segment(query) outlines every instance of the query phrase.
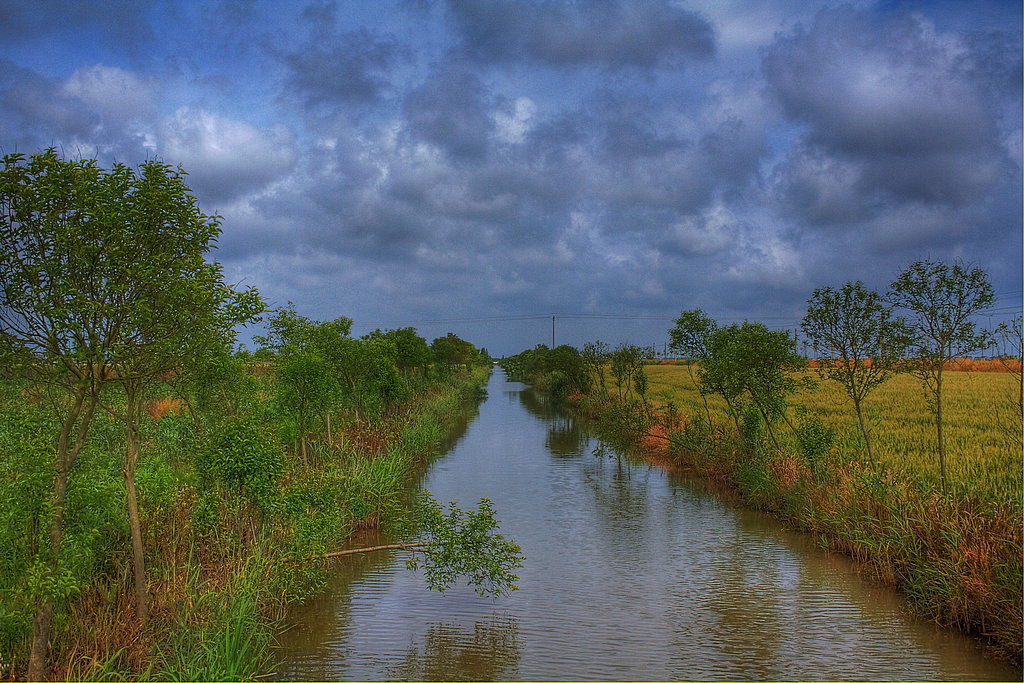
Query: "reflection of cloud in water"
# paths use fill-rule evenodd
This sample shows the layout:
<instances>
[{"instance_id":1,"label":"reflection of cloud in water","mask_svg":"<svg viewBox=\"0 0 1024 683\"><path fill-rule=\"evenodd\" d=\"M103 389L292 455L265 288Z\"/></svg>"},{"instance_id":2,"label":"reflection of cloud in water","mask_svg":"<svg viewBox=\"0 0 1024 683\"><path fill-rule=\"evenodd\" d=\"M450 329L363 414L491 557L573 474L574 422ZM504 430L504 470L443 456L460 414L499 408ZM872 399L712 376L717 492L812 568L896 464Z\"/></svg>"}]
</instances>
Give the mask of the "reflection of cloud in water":
<instances>
[{"instance_id":1,"label":"reflection of cloud in water","mask_svg":"<svg viewBox=\"0 0 1024 683\"><path fill-rule=\"evenodd\" d=\"M518 621L511 617L476 623L472 632L454 624L438 623L431 624L421 644L413 643L400 663L389 668L389 676L399 680L509 680L517 673L521 654Z\"/></svg>"}]
</instances>

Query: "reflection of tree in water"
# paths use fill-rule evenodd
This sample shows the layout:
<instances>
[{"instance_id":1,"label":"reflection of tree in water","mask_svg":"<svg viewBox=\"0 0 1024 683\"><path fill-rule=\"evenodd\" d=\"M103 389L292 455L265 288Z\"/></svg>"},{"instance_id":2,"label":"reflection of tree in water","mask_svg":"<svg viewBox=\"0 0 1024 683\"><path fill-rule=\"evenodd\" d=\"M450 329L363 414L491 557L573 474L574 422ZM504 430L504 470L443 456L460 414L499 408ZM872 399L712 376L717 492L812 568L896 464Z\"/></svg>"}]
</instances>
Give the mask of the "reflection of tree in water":
<instances>
[{"instance_id":1,"label":"reflection of tree in water","mask_svg":"<svg viewBox=\"0 0 1024 683\"><path fill-rule=\"evenodd\" d=\"M769 680L784 675L785 666L781 664L779 654L783 640L784 622L780 606L780 588L783 583L778 564L769 544L752 545L744 542L741 536L719 545L720 559L716 566L716 580L709 583L708 605L717 618L712 630L713 634L712 642L721 654L721 661L730 663L726 675L742 678Z\"/></svg>"},{"instance_id":2,"label":"reflection of tree in water","mask_svg":"<svg viewBox=\"0 0 1024 683\"><path fill-rule=\"evenodd\" d=\"M587 434L579 428L575 420L568 416L562 416L553 419L549 424L545 444L549 451L556 455L563 456L578 456L583 454L587 440Z\"/></svg>"},{"instance_id":3,"label":"reflection of tree in water","mask_svg":"<svg viewBox=\"0 0 1024 683\"><path fill-rule=\"evenodd\" d=\"M454 624L435 623L429 627L422 649L416 644L412 645L401 662L389 669L389 676L399 680L510 680L517 672L522 652L518 632L518 621L510 617L477 623L471 633Z\"/></svg>"},{"instance_id":4,"label":"reflection of tree in water","mask_svg":"<svg viewBox=\"0 0 1024 683\"><path fill-rule=\"evenodd\" d=\"M610 538L616 538L615 531L624 527L641 529L646 527L645 521L651 514L650 491L650 479L654 468L646 463L636 463L631 456L600 443L592 452L593 459L586 463L583 470L584 482L593 494L594 509L598 516L595 520L600 522ZM631 538L629 542L635 542L636 538Z\"/></svg>"},{"instance_id":5,"label":"reflection of tree in water","mask_svg":"<svg viewBox=\"0 0 1024 683\"><path fill-rule=\"evenodd\" d=\"M520 403L528 413L545 421L557 416L559 411L552 401L536 392L532 389L528 388L517 393Z\"/></svg>"},{"instance_id":6,"label":"reflection of tree in water","mask_svg":"<svg viewBox=\"0 0 1024 683\"><path fill-rule=\"evenodd\" d=\"M534 390L528 390L517 392L521 404L529 413L539 418L547 424L547 432L545 444L549 451L558 456L578 456L583 454L588 437L587 433L580 426L571 416L566 415L550 400L537 394Z\"/></svg>"}]
</instances>

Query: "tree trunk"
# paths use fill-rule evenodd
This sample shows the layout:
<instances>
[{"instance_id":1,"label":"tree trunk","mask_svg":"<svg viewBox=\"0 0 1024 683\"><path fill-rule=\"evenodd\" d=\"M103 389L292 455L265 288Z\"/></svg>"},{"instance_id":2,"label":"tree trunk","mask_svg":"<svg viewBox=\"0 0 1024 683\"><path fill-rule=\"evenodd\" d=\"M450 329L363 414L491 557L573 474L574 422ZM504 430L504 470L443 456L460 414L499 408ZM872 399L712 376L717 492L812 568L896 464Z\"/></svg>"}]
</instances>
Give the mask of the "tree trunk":
<instances>
[{"instance_id":1,"label":"tree trunk","mask_svg":"<svg viewBox=\"0 0 1024 683\"><path fill-rule=\"evenodd\" d=\"M945 451L943 436L942 409L942 367L940 364L936 377L936 422L942 491L944 495L947 490Z\"/></svg>"},{"instance_id":2,"label":"tree trunk","mask_svg":"<svg viewBox=\"0 0 1024 683\"><path fill-rule=\"evenodd\" d=\"M300 438L301 446L301 453L304 465L308 469L309 465L307 455L306 436L302 435Z\"/></svg>"},{"instance_id":3,"label":"tree trunk","mask_svg":"<svg viewBox=\"0 0 1024 683\"><path fill-rule=\"evenodd\" d=\"M733 406L727 395L723 394L723 398L725 399L728 409L728 411L732 418L736 427L738 433L743 433L739 423L738 417Z\"/></svg>"},{"instance_id":4,"label":"tree trunk","mask_svg":"<svg viewBox=\"0 0 1024 683\"><path fill-rule=\"evenodd\" d=\"M132 542L136 606L137 616L140 624L144 629L148 623L148 609L147 586L144 557L144 549L135 482L135 468L139 455L138 416L140 408L139 400L134 390L129 390L126 420L126 438L127 448L125 474L128 513Z\"/></svg>"},{"instance_id":5,"label":"tree trunk","mask_svg":"<svg viewBox=\"0 0 1024 683\"><path fill-rule=\"evenodd\" d=\"M688 373L691 379L698 391L704 404L709 430L713 430L713 426L709 406L705 392L700 387L693 373L692 366L692 362L688 362L687 365Z\"/></svg>"},{"instance_id":6,"label":"tree trunk","mask_svg":"<svg viewBox=\"0 0 1024 683\"><path fill-rule=\"evenodd\" d=\"M57 572L63 528L63 517L66 501L67 486L70 469L85 443L98 399L95 388L83 386L76 391L73 405L64 419L56 448L57 470L54 486L53 497L54 512L50 531L51 571ZM45 680L48 664L53 615L53 605L45 595L42 603L34 618L31 648L27 676L28 680ZM77 421L78 427L73 444L68 445Z\"/></svg>"},{"instance_id":7,"label":"tree trunk","mask_svg":"<svg viewBox=\"0 0 1024 683\"><path fill-rule=\"evenodd\" d=\"M771 423L765 411L758 406L759 411L762 415L764 419L766 428L773 443L777 451L778 450L782 450L772 428Z\"/></svg>"},{"instance_id":8,"label":"tree trunk","mask_svg":"<svg viewBox=\"0 0 1024 683\"><path fill-rule=\"evenodd\" d=\"M42 681L47 679L47 662L49 655L49 641L52 623L53 611L52 605L47 601L34 616L33 627L32 644L27 675L27 681Z\"/></svg>"},{"instance_id":9,"label":"tree trunk","mask_svg":"<svg viewBox=\"0 0 1024 683\"><path fill-rule=\"evenodd\" d=\"M869 459L873 468L877 462L863 416L860 401L854 398L854 405L860 427L869 455Z\"/></svg>"},{"instance_id":10,"label":"tree trunk","mask_svg":"<svg viewBox=\"0 0 1024 683\"><path fill-rule=\"evenodd\" d=\"M333 449L333 441L331 425L330 416L330 411L325 411L326 426L327 428L328 441Z\"/></svg>"}]
</instances>

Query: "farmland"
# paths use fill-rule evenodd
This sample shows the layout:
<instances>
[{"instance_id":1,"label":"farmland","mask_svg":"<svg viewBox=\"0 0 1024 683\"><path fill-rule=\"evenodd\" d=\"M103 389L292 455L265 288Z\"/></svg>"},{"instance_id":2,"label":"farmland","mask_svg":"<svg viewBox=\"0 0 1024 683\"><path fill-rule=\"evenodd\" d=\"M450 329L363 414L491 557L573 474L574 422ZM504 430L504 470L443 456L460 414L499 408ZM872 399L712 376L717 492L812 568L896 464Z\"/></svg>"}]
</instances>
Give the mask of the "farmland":
<instances>
[{"instance_id":1,"label":"farmland","mask_svg":"<svg viewBox=\"0 0 1024 683\"><path fill-rule=\"evenodd\" d=\"M950 372L945 376L948 383L947 416L950 485L954 490L995 501L1020 501L1022 494L1021 416L1014 414L1015 378L1010 374L998 372ZM937 485L939 478L934 419L919 381L905 373L880 386L868 403L869 425L882 468L903 471L925 485ZM834 382L818 380L814 388L800 391L790 399L795 415L814 416L836 431L836 457L857 461L867 457L852 408L840 385ZM666 364L646 366L651 402L662 408L672 402L685 415L699 415L704 413L703 402L693 378L685 365ZM707 395L712 421L723 423L728 420L725 403L721 398ZM783 430L779 437L796 451L795 438ZM804 376L817 380L816 374L809 370Z\"/></svg>"}]
</instances>

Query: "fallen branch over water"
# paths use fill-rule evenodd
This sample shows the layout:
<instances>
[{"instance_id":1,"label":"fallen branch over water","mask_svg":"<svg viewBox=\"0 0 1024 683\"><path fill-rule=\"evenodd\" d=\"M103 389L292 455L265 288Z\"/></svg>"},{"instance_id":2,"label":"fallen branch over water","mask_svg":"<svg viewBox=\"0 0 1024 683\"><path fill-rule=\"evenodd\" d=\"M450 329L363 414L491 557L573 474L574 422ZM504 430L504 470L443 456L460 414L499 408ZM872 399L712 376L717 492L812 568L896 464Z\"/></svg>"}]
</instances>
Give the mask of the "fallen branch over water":
<instances>
[{"instance_id":1,"label":"fallen branch over water","mask_svg":"<svg viewBox=\"0 0 1024 683\"><path fill-rule=\"evenodd\" d=\"M322 556L323 559L331 558L346 555L391 549L403 549L407 550L416 549L422 549L426 547L424 544L412 543L405 543L401 544L392 544L350 549L328 553Z\"/></svg>"}]
</instances>

